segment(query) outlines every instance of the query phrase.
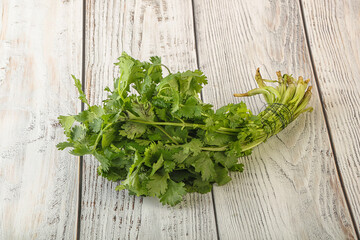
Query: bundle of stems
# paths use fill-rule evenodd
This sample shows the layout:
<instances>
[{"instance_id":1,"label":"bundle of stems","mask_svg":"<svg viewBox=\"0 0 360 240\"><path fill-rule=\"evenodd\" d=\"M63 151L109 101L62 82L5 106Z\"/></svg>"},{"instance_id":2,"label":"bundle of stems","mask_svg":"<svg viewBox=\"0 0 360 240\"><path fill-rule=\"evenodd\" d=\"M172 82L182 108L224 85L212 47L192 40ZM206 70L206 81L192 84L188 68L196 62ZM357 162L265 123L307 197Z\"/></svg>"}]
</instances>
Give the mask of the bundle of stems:
<instances>
[{"instance_id":1,"label":"bundle of stems","mask_svg":"<svg viewBox=\"0 0 360 240\"><path fill-rule=\"evenodd\" d=\"M308 86L310 79L304 81L302 75L297 80L290 75L284 74L282 76L280 71L277 72L278 80L271 80L263 79L258 68L257 68L255 77L258 87L242 94L234 94L235 97L247 97L262 94L268 105L264 111L260 112L258 116L263 120L264 128L264 132L254 141L243 146L243 150L251 149L263 142L268 138L278 133L298 117L301 113L314 111L312 107L307 107L312 95L312 86ZM267 86L265 82L278 83L278 87Z\"/></svg>"}]
</instances>

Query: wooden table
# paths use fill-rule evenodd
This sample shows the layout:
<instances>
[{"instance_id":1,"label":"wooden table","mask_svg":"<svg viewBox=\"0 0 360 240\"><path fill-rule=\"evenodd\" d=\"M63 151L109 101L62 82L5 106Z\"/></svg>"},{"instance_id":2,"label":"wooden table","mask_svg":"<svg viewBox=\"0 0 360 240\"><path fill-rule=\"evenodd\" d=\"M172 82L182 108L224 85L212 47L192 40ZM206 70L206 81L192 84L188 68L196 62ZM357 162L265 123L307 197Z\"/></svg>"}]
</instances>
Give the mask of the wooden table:
<instances>
[{"instance_id":1,"label":"wooden table","mask_svg":"<svg viewBox=\"0 0 360 240\"><path fill-rule=\"evenodd\" d=\"M138 0L91 1L71 0L0 0L0 239L254 239L358 239L360 229L360 0L304 0L294 1L266 0ZM123 50L135 57L144 60L153 55L160 55L165 63L174 71L200 68L208 77L209 83L202 92L203 99L217 107L227 103L241 101L232 97L233 92L244 92L256 86L253 77L256 67L260 67L265 78L276 78L275 71L279 70L310 78L315 91L311 104L316 111L303 115L282 132L255 149L251 156L240 160L246 167L244 172L231 174L233 181L222 187L217 187L209 194L187 194L183 203L175 207L162 206L157 199L129 196L126 191L116 192L115 185L97 176L97 161L85 155L82 162L65 151L59 152L54 145L65 139L57 120L59 114L76 114L81 108L70 74L74 74L83 79L87 96L92 104L100 104L106 95L103 90L118 74L113 63ZM259 97L245 100L253 110L261 109L264 103Z\"/></svg>"}]
</instances>

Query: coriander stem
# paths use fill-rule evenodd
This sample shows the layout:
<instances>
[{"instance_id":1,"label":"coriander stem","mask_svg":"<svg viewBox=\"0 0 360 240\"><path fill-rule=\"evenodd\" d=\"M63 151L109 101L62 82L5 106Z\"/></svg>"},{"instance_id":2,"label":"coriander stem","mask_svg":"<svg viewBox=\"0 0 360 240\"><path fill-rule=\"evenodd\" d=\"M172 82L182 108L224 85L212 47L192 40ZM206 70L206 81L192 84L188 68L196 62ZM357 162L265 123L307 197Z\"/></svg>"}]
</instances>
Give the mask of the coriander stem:
<instances>
[{"instance_id":1,"label":"coriander stem","mask_svg":"<svg viewBox=\"0 0 360 240\"><path fill-rule=\"evenodd\" d=\"M168 73L171 74L171 71L170 70L166 65L162 64L160 65L167 69Z\"/></svg>"},{"instance_id":2,"label":"coriander stem","mask_svg":"<svg viewBox=\"0 0 360 240\"><path fill-rule=\"evenodd\" d=\"M102 135L103 131L101 130L96 139L93 150L91 151L94 152L95 152L97 146L99 142Z\"/></svg>"},{"instance_id":3,"label":"coriander stem","mask_svg":"<svg viewBox=\"0 0 360 240\"><path fill-rule=\"evenodd\" d=\"M215 130L215 132L222 134L234 136L237 136L237 133L228 132L224 131Z\"/></svg>"},{"instance_id":4,"label":"coriander stem","mask_svg":"<svg viewBox=\"0 0 360 240\"><path fill-rule=\"evenodd\" d=\"M183 123L165 122L159 122L147 121L135 119L130 119L129 121L133 122L146 124L151 125L161 125L185 127L200 128L202 128L206 126L204 125L199 124Z\"/></svg>"},{"instance_id":5,"label":"coriander stem","mask_svg":"<svg viewBox=\"0 0 360 240\"><path fill-rule=\"evenodd\" d=\"M239 133L241 131L238 129L234 129L222 127L221 127L217 130L222 131L231 132L235 133Z\"/></svg>"},{"instance_id":6,"label":"coriander stem","mask_svg":"<svg viewBox=\"0 0 360 240\"><path fill-rule=\"evenodd\" d=\"M267 137L265 134L264 136L255 141L241 147L241 151L243 152L247 150L251 149L265 141L267 138Z\"/></svg>"},{"instance_id":7,"label":"coriander stem","mask_svg":"<svg viewBox=\"0 0 360 240\"><path fill-rule=\"evenodd\" d=\"M219 147L204 147L200 148L201 150L206 151L226 151L228 146L226 145L227 146Z\"/></svg>"},{"instance_id":8,"label":"coriander stem","mask_svg":"<svg viewBox=\"0 0 360 240\"><path fill-rule=\"evenodd\" d=\"M154 125L175 126L183 127L200 128L204 129L206 126L202 124L196 124L186 123L164 122L158 122L148 121L136 119L131 119L127 121L146 124L150 125ZM216 132L229 135L238 135L232 133L237 133L241 131L238 129L234 129L222 127L220 127Z\"/></svg>"},{"instance_id":9,"label":"coriander stem","mask_svg":"<svg viewBox=\"0 0 360 240\"><path fill-rule=\"evenodd\" d=\"M118 93L121 98L122 96L122 91L120 90L120 86L122 75L123 77L123 72L122 72L118 81Z\"/></svg>"},{"instance_id":10,"label":"coriander stem","mask_svg":"<svg viewBox=\"0 0 360 240\"><path fill-rule=\"evenodd\" d=\"M103 129L101 130L96 139L93 150L91 151L94 152L95 152L97 146L99 142L104 130L105 130L114 124L112 123L108 125Z\"/></svg>"},{"instance_id":11,"label":"coriander stem","mask_svg":"<svg viewBox=\"0 0 360 240\"><path fill-rule=\"evenodd\" d=\"M164 133L167 137L177 145L179 145L179 143L165 131L161 126L153 125L154 126Z\"/></svg>"}]
</instances>

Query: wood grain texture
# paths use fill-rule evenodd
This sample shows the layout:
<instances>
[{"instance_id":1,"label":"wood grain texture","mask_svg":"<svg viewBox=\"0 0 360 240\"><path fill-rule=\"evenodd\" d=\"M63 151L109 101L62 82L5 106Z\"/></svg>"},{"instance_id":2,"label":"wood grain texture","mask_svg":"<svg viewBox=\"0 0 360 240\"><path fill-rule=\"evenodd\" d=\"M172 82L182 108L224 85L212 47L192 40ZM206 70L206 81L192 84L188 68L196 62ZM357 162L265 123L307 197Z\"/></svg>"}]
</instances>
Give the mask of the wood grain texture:
<instances>
[{"instance_id":1,"label":"wood grain texture","mask_svg":"<svg viewBox=\"0 0 360 240\"><path fill-rule=\"evenodd\" d=\"M81 1L77 0L63 1L37 1L1 0L0 5L0 130L1 134L0 143L0 239L72 239L75 233L77 190L77 160L66 152L59 152L54 145L65 139L57 118L59 114L73 114L78 108L79 104L70 74L79 74L81 67L81 24L82 14Z\"/></svg>"},{"instance_id":2,"label":"wood grain texture","mask_svg":"<svg viewBox=\"0 0 360 240\"><path fill-rule=\"evenodd\" d=\"M360 84L359 80L360 72L360 1L343 0L345 1L303 1L304 14L309 36L310 47L312 51L322 95L325 110L327 115L339 167L356 223L358 231L360 231L360 141Z\"/></svg>"},{"instance_id":3,"label":"wood grain texture","mask_svg":"<svg viewBox=\"0 0 360 240\"><path fill-rule=\"evenodd\" d=\"M192 69L196 69L196 58L191 1L187 0L165 1L144 0L140 1L87 1L86 12L86 92L92 104L99 104L106 96L103 90L106 86L112 87L113 78L118 76L118 71L113 64L120 55L123 50L135 57L145 61L152 55L161 56L164 63L173 71ZM162 206L157 199L129 196L127 191L115 192L116 185L96 175L97 162L94 158L84 157L82 208L81 221L81 238L88 239L216 239L216 230L211 193L205 195L195 194L186 195L184 202L178 206L174 207Z\"/></svg>"},{"instance_id":4,"label":"wood grain texture","mask_svg":"<svg viewBox=\"0 0 360 240\"><path fill-rule=\"evenodd\" d=\"M245 166L245 171L240 174L232 174L233 181L226 185L214 188L214 196L220 239L355 239L355 233L337 174L319 98L314 79L304 36L299 6L293 1L267 1L263 0L243 1L218 1L195 0L195 19L200 68L209 77L209 84L203 91L204 100L218 107L227 103L241 101L232 97L233 92L245 92L256 86L254 76L256 67L260 67L264 78L276 78L275 71L280 70L284 73L291 73L295 76L303 75L312 79L314 94L311 104L316 110L312 113L303 115L282 132L255 149L250 157L241 159ZM261 109L265 103L259 98L244 99L252 109Z\"/></svg>"}]
</instances>

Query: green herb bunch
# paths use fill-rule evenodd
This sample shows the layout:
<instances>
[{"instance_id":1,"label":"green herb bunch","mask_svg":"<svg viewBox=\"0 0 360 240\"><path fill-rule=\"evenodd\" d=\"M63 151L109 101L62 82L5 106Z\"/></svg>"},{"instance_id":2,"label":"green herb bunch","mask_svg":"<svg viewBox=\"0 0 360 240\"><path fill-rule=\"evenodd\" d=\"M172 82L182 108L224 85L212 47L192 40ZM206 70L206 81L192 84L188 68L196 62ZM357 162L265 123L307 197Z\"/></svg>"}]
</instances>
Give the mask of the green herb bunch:
<instances>
[{"instance_id":1,"label":"green herb bunch","mask_svg":"<svg viewBox=\"0 0 360 240\"><path fill-rule=\"evenodd\" d=\"M203 103L199 96L203 85L207 83L206 78L200 70L181 72L173 74L162 64L159 57L152 57L149 62L141 62L124 53L116 64L120 70L120 77L114 80L114 90L106 89L108 96L102 106L90 105L83 92L80 81L73 76L77 88L80 94L80 99L88 108L76 115L58 117L68 140L57 145L60 150L71 147L70 153L77 156L92 154L99 161L98 174L114 182L121 181L116 190L128 189L129 193L139 196L157 196L163 204L175 205L180 202L187 192L208 193L214 184L223 185L230 181L229 171L243 171L243 164L238 162L238 158L250 154L251 149L279 132L302 113L313 109L306 108L311 96L311 87L301 77L297 80L288 74L282 75L278 71L278 80L264 80L257 69L255 79L260 87L243 94L234 94L239 97L263 94L268 104L266 109L257 115L252 114L245 103L229 104L220 108L215 111L212 105ZM267 86L265 82L278 82L278 87ZM170 72L163 78L163 67ZM135 95L130 92L131 87L138 92Z\"/></svg>"}]
</instances>

